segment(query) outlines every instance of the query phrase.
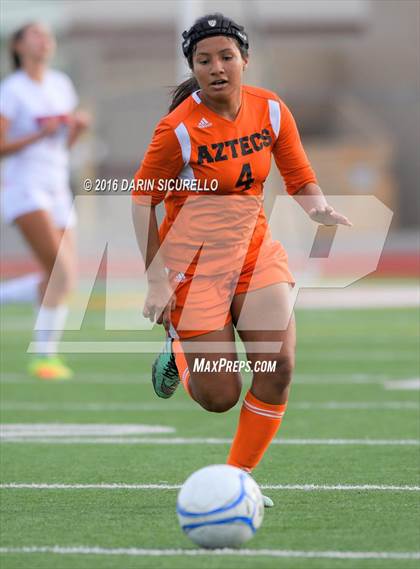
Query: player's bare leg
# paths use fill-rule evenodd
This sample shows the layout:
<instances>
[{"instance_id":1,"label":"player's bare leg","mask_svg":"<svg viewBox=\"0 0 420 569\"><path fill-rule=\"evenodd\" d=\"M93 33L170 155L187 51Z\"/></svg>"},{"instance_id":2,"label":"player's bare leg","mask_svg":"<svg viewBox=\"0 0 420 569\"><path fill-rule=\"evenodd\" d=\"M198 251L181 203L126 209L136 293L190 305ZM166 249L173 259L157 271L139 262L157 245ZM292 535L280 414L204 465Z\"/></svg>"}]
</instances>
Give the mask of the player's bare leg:
<instances>
[{"instance_id":1,"label":"player's bare leg","mask_svg":"<svg viewBox=\"0 0 420 569\"><path fill-rule=\"evenodd\" d=\"M40 313L38 317L45 321L45 330L39 330L36 335L37 341L46 342L51 346L55 346L65 321L67 310L65 303L68 295L74 284L76 269L74 237L71 230L64 231L55 226L49 213L43 210L38 210L18 217L16 223L43 269L43 275L39 288ZM72 374L71 370L57 357L54 348L46 353L42 349L30 366L30 373L41 379L68 379Z\"/></svg>"},{"instance_id":2,"label":"player's bare leg","mask_svg":"<svg viewBox=\"0 0 420 569\"><path fill-rule=\"evenodd\" d=\"M295 360L295 322L289 302L289 284L282 283L251 292L246 295L237 295L232 306L233 321L240 324L239 334L246 348L248 360L251 364L253 371L252 385L244 400L237 432L229 456L228 463L250 471L257 466L279 428L286 408ZM255 329L258 322L262 328L266 322L272 323L278 322L285 326L286 330L261 330ZM271 364L267 371L259 371L259 367L264 362ZM246 296L246 313L240 314L245 305Z\"/></svg>"},{"instance_id":3,"label":"player's bare leg","mask_svg":"<svg viewBox=\"0 0 420 569\"><path fill-rule=\"evenodd\" d=\"M54 224L49 213L44 210L38 210L18 217L15 222L43 268L43 279L40 286L40 298L45 306L55 307L62 302L67 296L74 284L76 266L74 236L72 231L59 229ZM63 238L65 246L60 246ZM51 278L54 270L54 279ZM50 286L46 287L51 280Z\"/></svg>"},{"instance_id":4,"label":"player's bare leg","mask_svg":"<svg viewBox=\"0 0 420 569\"><path fill-rule=\"evenodd\" d=\"M194 364L203 358L209 363L210 369L213 363L217 366L222 357L233 364L237 361L237 354L233 347L231 351L215 354L204 352L186 352L185 356L188 367L192 370L186 388L191 396L205 409L214 412L224 412L236 405L240 396L242 384L242 379L240 373L231 372L217 373L212 372L202 373L194 372ZM183 343L186 349L191 349L202 342L208 345L213 341L224 342L227 346L234 345L234 329L230 322L223 330L197 337ZM263 494L264 506L271 508L274 504L270 498ZM250 473L249 468L243 469ZM236 465L242 468L241 463Z\"/></svg>"},{"instance_id":5,"label":"player's bare leg","mask_svg":"<svg viewBox=\"0 0 420 569\"><path fill-rule=\"evenodd\" d=\"M190 338L181 342L189 372L186 386L192 398L196 401L206 410L218 413L225 412L235 406L240 396L242 384L241 374L232 370L237 359L233 326L231 322L222 329ZM221 348L220 352L212 351L211 345L215 343ZM201 371L197 370L200 364L206 366Z\"/></svg>"},{"instance_id":6,"label":"player's bare leg","mask_svg":"<svg viewBox=\"0 0 420 569\"><path fill-rule=\"evenodd\" d=\"M163 398L171 397L181 381L188 394L206 410L214 412L225 412L236 404L240 395L242 382L239 372L229 371L237 359L234 341L234 333L232 323L228 323L223 329L203 334L181 341L168 337L162 351L156 359L153 365L152 378L154 388L157 395ZM224 348L220 353L207 349L213 343L217 343ZM220 362L224 363L223 369L220 368ZM199 372L200 362L202 368Z\"/></svg>"}]
</instances>

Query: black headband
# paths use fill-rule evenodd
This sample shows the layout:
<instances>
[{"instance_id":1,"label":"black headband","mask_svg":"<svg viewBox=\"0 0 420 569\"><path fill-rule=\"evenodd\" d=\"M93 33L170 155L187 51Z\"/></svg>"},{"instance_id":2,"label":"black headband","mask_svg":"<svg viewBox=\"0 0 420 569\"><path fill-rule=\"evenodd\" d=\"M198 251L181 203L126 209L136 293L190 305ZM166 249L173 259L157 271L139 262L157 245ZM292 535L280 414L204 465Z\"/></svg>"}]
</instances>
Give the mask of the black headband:
<instances>
[{"instance_id":1,"label":"black headband","mask_svg":"<svg viewBox=\"0 0 420 569\"><path fill-rule=\"evenodd\" d=\"M200 22L192 26L188 31L184 31L182 35L184 39L182 46L183 53L186 58L188 58L192 51L194 45L199 41L208 37L221 35L236 38L242 47L249 49L248 37L243 27L235 23L230 19L218 16L216 16Z\"/></svg>"}]
</instances>

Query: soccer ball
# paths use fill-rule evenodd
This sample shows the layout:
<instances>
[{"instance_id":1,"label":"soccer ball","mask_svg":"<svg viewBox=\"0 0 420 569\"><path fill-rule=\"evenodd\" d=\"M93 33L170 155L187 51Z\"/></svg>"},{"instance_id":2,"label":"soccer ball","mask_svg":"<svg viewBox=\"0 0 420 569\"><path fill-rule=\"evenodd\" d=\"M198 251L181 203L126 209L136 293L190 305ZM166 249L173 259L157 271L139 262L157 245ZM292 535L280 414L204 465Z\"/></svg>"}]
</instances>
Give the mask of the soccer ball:
<instances>
[{"instance_id":1,"label":"soccer ball","mask_svg":"<svg viewBox=\"0 0 420 569\"><path fill-rule=\"evenodd\" d=\"M255 533L262 523L264 512L264 506L261 492L257 484L250 475L238 468L227 465L213 465L201 469L193 473L184 483L178 495L177 504L177 514L182 530L193 542L202 547L212 549L229 547L237 547L252 538Z\"/></svg>"}]
</instances>

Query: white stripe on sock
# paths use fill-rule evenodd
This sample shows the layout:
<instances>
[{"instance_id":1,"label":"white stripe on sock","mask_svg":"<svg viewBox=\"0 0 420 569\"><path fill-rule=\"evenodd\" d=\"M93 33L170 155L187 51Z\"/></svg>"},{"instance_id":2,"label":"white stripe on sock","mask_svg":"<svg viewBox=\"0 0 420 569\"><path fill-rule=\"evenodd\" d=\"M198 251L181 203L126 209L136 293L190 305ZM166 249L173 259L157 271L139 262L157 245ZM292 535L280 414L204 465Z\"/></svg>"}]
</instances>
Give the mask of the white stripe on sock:
<instances>
[{"instance_id":1,"label":"white stripe on sock","mask_svg":"<svg viewBox=\"0 0 420 569\"><path fill-rule=\"evenodd\" d=\"M278 412L261 408L249 403L249 402L245 400L244 399L243 404L248 410L257 414L264 415L274 419L280 419L284 416L284 412Z\"/></svg>"}]
</instances>

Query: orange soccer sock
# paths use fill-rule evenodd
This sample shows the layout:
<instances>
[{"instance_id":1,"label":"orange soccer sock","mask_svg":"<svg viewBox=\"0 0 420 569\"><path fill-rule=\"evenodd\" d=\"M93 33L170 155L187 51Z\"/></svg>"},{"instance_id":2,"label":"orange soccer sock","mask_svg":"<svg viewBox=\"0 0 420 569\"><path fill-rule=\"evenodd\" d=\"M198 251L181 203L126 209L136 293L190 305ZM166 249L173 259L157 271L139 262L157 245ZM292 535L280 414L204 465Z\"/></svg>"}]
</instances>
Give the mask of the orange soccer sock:
<instances>
[{"instance_id":1,"label":"orange soccer sock","mask_svg":"<svg viewBox=\"0 0 420 569\"><path fill-rule=\"evenodd\" d=\"M176 364L181 382L185 390L190 397L193 398L189 385L190 378L190 374L186 358L179 340L175 339L173 342L172 346Z\"/></svg>"},{"instance_id":2,"label":"orange soccer sock","mask_svg":"<svg viewBox=\"0 0 420 569\"><path fill-rule=\"evenodd\" d=\"M240 414L238 427L228 456L227 463L247 471L250 471L257 466L278 430L282 421L283 416L287 406L287 403L279 405L265 403L259 400L248 390Z\"/></svg>"}]
</instances>

